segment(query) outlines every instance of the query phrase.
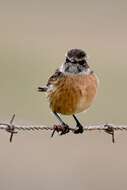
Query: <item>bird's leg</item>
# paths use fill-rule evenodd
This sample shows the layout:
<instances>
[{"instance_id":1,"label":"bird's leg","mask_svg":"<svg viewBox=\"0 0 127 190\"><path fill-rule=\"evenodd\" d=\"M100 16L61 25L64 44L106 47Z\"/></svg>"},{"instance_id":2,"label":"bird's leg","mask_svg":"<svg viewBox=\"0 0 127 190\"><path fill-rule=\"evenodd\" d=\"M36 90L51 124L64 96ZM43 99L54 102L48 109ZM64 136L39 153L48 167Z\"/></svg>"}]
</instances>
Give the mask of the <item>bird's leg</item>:
<instances>
[{"instance_id":1,"label":"bird's leg","mask_svg":"<svg viewBox=\"0 0 127 190\"><path fill-rule=\"evenodd\" d=\"M83 127L79 121L74 114L73 117L76 122L78 129L77 129L73 132L76 134L83 133L84 129L83 131Z\"/></svg>"},{"instance_id":2,"label":"bird's leg","mask_svg":"<svg viewBox=\"0 0 127 190\"><path fill-rule=\"evenodd\" d=\"M61 129L59 125L58 128L58 130L56 126L55 127L51 136L53 136L55 131L59 131L57 132L61 131L60 135L63 135L69 132L69 126L65 123L64 122L56 112L53 112L55 116L56 116L58 120L61 124Z\"/></svg>"}]
</instances>

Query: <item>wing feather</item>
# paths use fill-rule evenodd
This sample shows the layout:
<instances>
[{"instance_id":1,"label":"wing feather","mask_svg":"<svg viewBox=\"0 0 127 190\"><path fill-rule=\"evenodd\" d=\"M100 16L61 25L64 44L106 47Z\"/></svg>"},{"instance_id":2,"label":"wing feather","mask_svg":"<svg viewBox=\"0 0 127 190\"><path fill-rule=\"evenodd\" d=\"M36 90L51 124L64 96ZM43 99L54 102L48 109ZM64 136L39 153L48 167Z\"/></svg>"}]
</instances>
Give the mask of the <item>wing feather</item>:
<instances>
[{"instance_id":1,"label":"wing feather","mask_svg":"<svg viewBox=\"0 0 127 190\"><path fill-rule=\"evenodd\" d=\"M49 78L47 83L46 86L38 87L38 91L41 92L46 92L54 85L58 82L60 78L64 76L64 75L58 68L53 75Z\"/></svg>"}]
</instances>

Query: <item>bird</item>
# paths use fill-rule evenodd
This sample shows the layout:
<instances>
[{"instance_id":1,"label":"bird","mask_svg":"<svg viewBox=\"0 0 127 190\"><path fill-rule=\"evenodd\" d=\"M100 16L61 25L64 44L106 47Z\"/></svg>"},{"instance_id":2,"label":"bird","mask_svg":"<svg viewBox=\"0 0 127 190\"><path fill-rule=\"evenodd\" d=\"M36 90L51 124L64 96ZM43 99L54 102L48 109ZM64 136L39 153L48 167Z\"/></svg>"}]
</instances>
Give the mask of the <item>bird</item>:
<instances>
[{"instance_id":1,"label":"bird","mask_svg":"<svg viewBox=\"0 0 127 190\"><path fill-rule=\"evenodd\" d=\"M65 134L69 132L69 126L65 123L61 117L61 115L65 115L72 116L74 119L76 123L76 127L74 133L77 134L83 133L83 127L76 115L77 114L81 112L86 111L91 105L96 96L98 84L98 79L96 75L89 65L86 52L84 50L74 48L76 49L69 49L66 54L65 56L65 60L62 65L58 68L56 70L53 75L50 76L47 83L45 86L38 87L38 91L41 92L46 92L49 102L50 107L53 113L61 124L62 130L61 135Z\"/></svg>"}]
</instances>

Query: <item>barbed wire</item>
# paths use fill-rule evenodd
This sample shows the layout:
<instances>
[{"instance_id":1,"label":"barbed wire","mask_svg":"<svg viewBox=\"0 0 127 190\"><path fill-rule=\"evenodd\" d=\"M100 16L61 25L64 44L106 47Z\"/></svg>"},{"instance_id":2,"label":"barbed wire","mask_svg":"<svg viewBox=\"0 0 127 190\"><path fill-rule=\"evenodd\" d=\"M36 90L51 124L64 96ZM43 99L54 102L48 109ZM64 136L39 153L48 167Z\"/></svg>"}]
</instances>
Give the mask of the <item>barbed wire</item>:
<instances>
[{"instance_id":1,"label":"barbed wire","mask_svg":"<svg viewBox=\"0 0 127 190\"><path fill-rule=\"evenodd\" d=\"M15 115L16 114L14 114L11 119L9 123L0 123L0 130L3 130L11 134L10 135L9 141L12 142L12 141L14 134L18 133L18 131L33 131L48 130L52 131L51 137L53 137L55 132L56 132L60 134L64 134L62 133L61 133L63 129L61 125L53 125L53 127L48 127L44 125L21 125L23 126L19 125L13 124L14 123ZM110 124L106 123L108 124L89 125L87 125L83 126L83 131L103 131L112 136L112 140L113 144L115 142L114 131L121 130L119 131L127 130L127 126L125 125L118 125ZM71 133L75 134L76 129L74 128L69 127L69 132L73 132Z\"/></svg>"}]
</instances>

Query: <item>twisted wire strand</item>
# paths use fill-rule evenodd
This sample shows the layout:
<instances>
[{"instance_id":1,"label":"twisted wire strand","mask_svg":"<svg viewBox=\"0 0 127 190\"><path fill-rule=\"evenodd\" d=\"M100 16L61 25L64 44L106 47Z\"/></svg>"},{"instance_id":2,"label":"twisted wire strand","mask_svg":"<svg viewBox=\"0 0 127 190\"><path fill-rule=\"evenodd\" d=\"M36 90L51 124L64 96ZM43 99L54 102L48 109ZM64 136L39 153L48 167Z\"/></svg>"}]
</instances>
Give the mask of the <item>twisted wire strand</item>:
<instances>
[{"instance_id":1,"label":"twisted wire strand","mask_svg":"<svg viewBox=\"0 0 127 190\"><path fill-rule=\"evenodd\" d=\"M15 114L14 114L11 119L9 123L0 123L0 130L4 130L9 133L10 133L10 142L12 142L13 135L19 131L33 131L31 132L37 131L48 130L53 131L51 137L53 137L55 132L59 132L58 133L62 131L62 126L60 125L54 125L53 127L49 127L45 125L17 125L13 124L15 116ZM122 125L106 124L99 124L97 125L86 125L83 127L84 131L103 131L112 136L112 140L113 144L115 142L114 131L116 131L121 130L119 131L127 130L127 125ZM77 129L69 127L69 132L71 132L75 133L75 130Z\"/></svg>"},{"instance_id":2,"label":"twisted wire strand","mask_svg":"<svg viewBox=\"0 0 127 190\"><path fill-rule=\"evenodd\" d=\"M126 125L122 125L106 124L100 124L96 125L87 125L83 126L84 130L87 131L102 131L108 129L109 126L113 128L113 130L117 130L115 131L119 130L124 131L122 130L127 130L127 126ZM53 127L49 127L44 125L13 125L15 130L22 131L32 131L47 130L51 130L55 129ZM7 130L10 126L9 124L5 123L0 123L0 130ZM72 127L68 128L72 131L76 128L70 128Z\"/></svg>"}]
</instances>

